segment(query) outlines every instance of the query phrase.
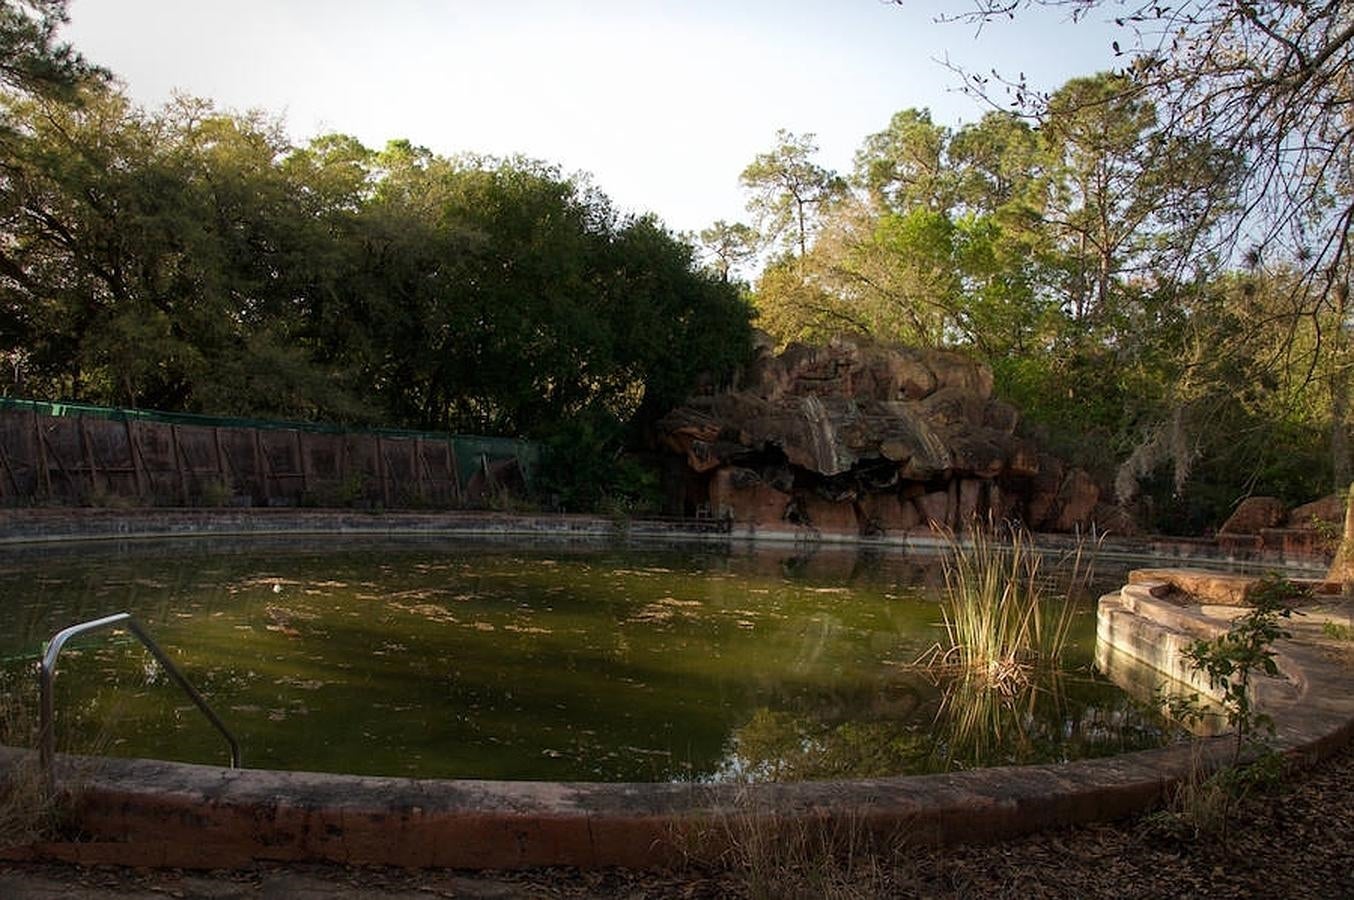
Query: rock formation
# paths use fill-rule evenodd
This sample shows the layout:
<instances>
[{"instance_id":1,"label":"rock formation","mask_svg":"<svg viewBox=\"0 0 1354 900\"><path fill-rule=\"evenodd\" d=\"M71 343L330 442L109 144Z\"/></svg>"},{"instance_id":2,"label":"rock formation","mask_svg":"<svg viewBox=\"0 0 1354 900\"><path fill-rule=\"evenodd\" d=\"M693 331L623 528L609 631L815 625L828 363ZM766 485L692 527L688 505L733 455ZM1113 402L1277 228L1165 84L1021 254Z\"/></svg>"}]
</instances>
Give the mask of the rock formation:
<instances>
[{"instance_id":1,"label":"rock formation","mask_svg":"<svg viewBox=\"0 0 1354 900\"><path fill-rule=\"evenodd\" d=\"M1255 496L1244 499L1218 530L1217 540L1220 548L1227 552L1242 555L1267 553L1289 559L1334 559L1329 577L1332 581L1347 581L1354 577L1354 544L1350 537L1351 521L1345 495L1332 494L1290 509L1284 501L1275 497Z\"/></svg>"},{"instance_id":2,"label":"rock formation","mask_svg":"<svg viewBox=\"0 0 1354 900\"><path fill-rule=\"evenodd\" d=\"M1250 535L1259 534L1262 529L1275 528L1283 524L1288 515L1287 505L1280 499L1272 497L1251 496L1242 501L1233 513L1219 529L1219 534L1241 534Z\"/></svg>"},{"instance_id":3,"label":"rock formation","mask_svg":"<svg viewBox=\"0 0 1354 900\"><path fill-rule=\"evenodd\" d=\"M961 529L975 517L1017 518L1034 530L1071 531L1114 516L1121 528L1131 523L1101 501L1099 488L1087 472L1066 466L1017 434L1018 410L993 397L992 370L953 352L887 345L859 337L838 337L822 348L793 344L776 356L765 339L741 389L694 398L659 421L659 443L684 457L690 477L689 501L742 524L774 528L796 526L851 533L876 534L930 529L934 524Z\"/></svg>"}]
</instances>

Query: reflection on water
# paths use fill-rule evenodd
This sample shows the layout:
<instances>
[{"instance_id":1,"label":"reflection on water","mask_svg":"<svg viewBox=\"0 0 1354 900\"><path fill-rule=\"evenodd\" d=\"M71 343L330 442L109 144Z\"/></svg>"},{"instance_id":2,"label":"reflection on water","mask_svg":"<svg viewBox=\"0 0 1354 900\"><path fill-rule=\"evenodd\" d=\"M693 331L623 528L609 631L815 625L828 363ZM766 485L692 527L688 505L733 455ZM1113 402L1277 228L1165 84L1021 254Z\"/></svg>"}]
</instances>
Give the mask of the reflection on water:
<instances>
[{"instance_id":1,"label":"reflection on water","mask_svg":"<svg viewBox=\"0 0 1354 900\"><path fill-rule=\"evenodd\" d=\"M941 578L936 558L887 551L854 552L550 543L530 545L425 538L403 540L177 541L0 552L0 675L25 686L44 639L68 624L123 610L136 614L210 700L241 740L247 766L438 777L641 780L871 776L1081 757L1157 745L1164 739L1158 721L1093 671L1094 605L1080 606L1063 678L1001 702L963 680L932 680L909 665L942 634L934 593ZM80 637L63 654L57 693L60 737L75 750L101 736L111 753L208 762L225 759L219 738L125 635Z\"/></svg>"},{"instance_id":2,"label":"reflection on water","mask_svg":"<svg viewBox=\"0 0 1354 900\"><path fill-rule=\"evenodd\" d=\"M1224 709L1189 685L1172 677L1100 639L1095 646L1095 668L1136 702L1146 708L1169 714L1171 705L1179 705L1194 712L1177 723L1177 727L1199 736L1218 735L1229 730Z\"/></svg>"}]
</instances>

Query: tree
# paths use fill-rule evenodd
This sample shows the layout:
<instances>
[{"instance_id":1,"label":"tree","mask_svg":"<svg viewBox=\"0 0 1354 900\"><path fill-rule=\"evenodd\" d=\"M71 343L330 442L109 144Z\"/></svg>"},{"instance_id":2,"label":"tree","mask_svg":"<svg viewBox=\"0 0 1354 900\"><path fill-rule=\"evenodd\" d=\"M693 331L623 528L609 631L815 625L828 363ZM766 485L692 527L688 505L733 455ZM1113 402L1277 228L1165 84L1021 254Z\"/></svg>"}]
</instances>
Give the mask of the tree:
<instances>
[{"instance_id":1,"label":"tree","mask_svg":"<svg viewBox=\"0 0 1354 900\"><path fill-rule=\"evenodd\" d=\"M1274 393L1296 399L1270 411L1291 422L1290 410L1312 408L1311 397L1322 397L1326 408L1308 421L1328 433L1327 486L1343 487L1351 470L1349 380L1352 321L1348 307L1354 194L1354 11L1346 0L1312 2L1192 0L1176 4L1095 0L972 0L965 11L940 16L986 24L1012 17L1033 6L1062 8L1076 21L1101 12L1121 29L1107 50L1119 67L1106 104L1149 104L1156 112L1154 161L1137 179L1144 195L1157 197L1155 216L1167 215L1178 239L1167 255L1156 245L1141 268L1159 282L1181 285L1180 300L1211 296L1190 286L1242 265L1262 283L1283 286L1289 297L1262 290L1265 306L1253 306L1250 320L1209 347L1209 355L1235 354L1237 363L1283 388ZM993 103L1047 122L1056 111L1058 97L1035 90L1024 80L964 71L967 89ZM1191 378L1190 393L1225 403L1222 387ZM1177 431L1178 408L1147 432ZM1170 182L1151 184L1162 173L1190 189L1170 193ZM1186 371L1194 375L1228 368L1190 363ZM1195 328L1214 319L1195 308Z\"/></svg>"},{"instance_id":2,"label":"tree","mask_svg":"<svg viewBox=\"0 0 1354 900\"><path fill-rule=\"evenodd\" d=\"M951 135L949 130L933 124L929 110L909 108L894 114L886 130L867 137L855 158L855 180L878 208L903 212L917 206L939 211L949 210L954 204L956 186L955 173L945 156Z\"/></svg>"},{"instance_id":3,"label":"tree","mask_svg":"<svg viewBox=\"0 0 1354 900\"><path fill-rule=\"evenodd\" d=\"M1078 319L1101 309L1113 315L1114 291L1123 278L1180 280L1183 274L1206 266L1211 260L1197 258L1198 238L1216 224L1237 184L1233 162L1208 144L1170 135L1159 127L1155 106L1141 94L1126 89L1124 76L1105 74L1072 80L1050 95L1038 130L1047 157L1040 223L1059 244L1066 263L1062 288L1072 315Z\"/></svg>"},{"instance_id":4,"label":"tree","mask_svg":"<svg viewBox=\"0 0 1354 900\"><path fill-rule=\"evenodd\" d=\"M736 287L697 267L693 250L651 219L622 217L585 179L564 177L555 167L526 159L442 158L400 140L372 158L370 198L361 204L355 222L355 246L337 294L348 318L322 344L344 348L350 365L394 422L425 427L548 438L586 419L582 432L612 443L664 413L707 374L717 380L729 377L749 345L748 311Z\"/></svg>"},{"instance_id":5,"label":"tree","mask_svg":"<svg viewBox=\"0 0 1354 900\"><path fill-rule=\"evenodd\" d=\"M1035 254L1050 243L1037 229L1044 206L1040 190L1059 176L1038 177L1050 168L1041 149L1040 135L1019 119L1003 113L990 113L978 122L954 130L933 124L929 111L910 109L894 114L887 130L867 137L856 157L856 183L867 195L872 212L853 229L827 228L845 252L839 253L832 269L863 298L873 297L895 308L887 338L929 344L970 345L992 361L1028 344L1036 321L1044 317L1048 302L1038 273L1052 268Z\"/></svg>"},{"instance_id":6,"label":"tree","mask_svg":"<svg viewBox=\"0 0 1354 900\"><path fill-rule=\"evenodd\" d=\"M74 105L41 98L14 101L10 117L21 129L3 157L7 176L0 184L0 231L7 237L0 255L0 313L6 320L3 349L10 357L14 386L31 395L173 409L345 418L356 410L336 373L319 363L309 327L311 300L325 290L324 248L331 242L327 227L292 200L298 192L278 163L288 148L277 125L263 118L224 116L202 101L179 100L155 114L138 112L120 95L94 86Z\"/></svg>"},{"instance_id":7,"label":"tree","mask_svg":"<svg viewBox=\"0 0 1354 900\"><path fill-rule=\"evenodd\" d=\"M1061 242L1067 262L1064 292L1071 315L1076 319L1110 307L1112 287L1125 268L1139 261L1133 257L1152 238L1148 221L1159 199L1148 192L1145 173L1155 165L1150 146L1156 115L1151 105L1123 94L1115 76L1073 79L1057 91L1050 100L1041 133L1056 174L1049 180L1041 220L1056 241Z\"/></svg>"},{"instance_id":8,"label":"tree","mask_svg":"<svg viewBox=\"0 0 1354 900\"><path fill-rule=\"evenodd\" d=\"M1003 209L1018 210L1040 161L1040 140L1036 129L1025 119L1005 111L990 111L978 121L960 128L952 135L945 150L948 165L954 172L956 200L960 207L977 214L994 214Z\"/></svg>"},{"instance_id":9,"label":"tree","mask_svg":"<svg viewBox=\"0 0 1354 900\"><path fill-rule=\"evenodd\" d=\"M777 144L770 152L758 154L742 173L739 180L750 194L749 207L758 214L759 224L770 243L788 237L788 242L801 259L807 252L809 239L816 227L816 215L845 191L845 182L834 172L812 161L818 150L814 134L796 135L782 128L776 135Z\"/></svg>"},{"instance_id":10,"label":"tree","mask_svg":"<svg viewBox=\"0 0 1354 900\"><path fill-rule=\"evenodd\" d=\"M758 252L760 239L755 229L741 222L733 223L720 219L701 231L698 236L704 254L723 281L729 282L731 271L741 264L751 260Z\"/></svg>"},{"instance_id":11,"label":"tree","mask_svg":"<svg viewBox=\"0 0 1354 900\"><path fill-rule=\"evenodd\" d=\"M90 64L67 43L59 42L56 35L60 27L68 22L67 0L0 0L0 87L24 95L72 99L79 84L87 79L107 77L105 71Z\"/></svg>"},{"instance_id":12,"label":"tree","mask_svg":"<svg viewBox=\"0 0 1354 900\"><path fill-rule=\"evenodd\" d=\"M984 22L1001 20L1033 5L1065 8L1078 20L1104 8L1123 32L1110 49L1121 63L1121 95L1146 99L1157 107L1166 139L1210 147L1239 164L1235 208L1201 237L1196 257L1288 269L1301 276L1291 281L1298 302L1284 305L1284 315L1309 320L1322 336L1309 361L1307 377L1315 377L1321 353L1347 345L1350 322L1338 318L1343 297L1347 296L1351 229L1354 225L1354 116L1354 12L1346 0L1316 2L1197 0L1168 5L1140 2L1110 4L1102 0L975 0L962 18ZM1018 105L1037 115L1048 107L1048 100L1019 79L1008 84ZM969 89L989 97L993 83L987 75L967 74ZM1340 422L1347 413L1335 409L1331 417ZM1348 459L1335 464L1336 471L1348 470Z\"/></svg>"},{"instance_id":13,"label":"tree","mask_svg":"<svg viewBox=\"0 0 1354 900\"><path fill-rule=\"evenodd\" d=\"M324 135L299 148L291 145L278 122L262 116L222 114L205 101L181 98L156 112L139 111L117 92L94 84L77 103L17 97L10 108L17 138L4 149L0 201L0 386L6 393L175 410L366 422L544 437L578 416L601 416L598 433L621 434L656 418L704 378L728 378L749 346L749 312L736 287L695 266L694 252L651 219L625 219L587 182L528 159L442 158L406 140L374 152L347 135Z\"/></svg>"}]
</instances>

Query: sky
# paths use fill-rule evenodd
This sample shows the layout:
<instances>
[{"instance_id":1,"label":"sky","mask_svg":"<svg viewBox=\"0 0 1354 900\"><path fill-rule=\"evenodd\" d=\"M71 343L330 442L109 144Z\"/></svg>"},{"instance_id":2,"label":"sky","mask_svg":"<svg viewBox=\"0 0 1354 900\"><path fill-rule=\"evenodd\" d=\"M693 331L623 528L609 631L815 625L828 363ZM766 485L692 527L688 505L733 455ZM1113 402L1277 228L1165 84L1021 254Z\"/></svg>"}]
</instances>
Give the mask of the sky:
<instances>
[{"instance_id":1,"label":"sky","mask_svg":"<svg viewBox=\"0 0 1354 900\"><path fill-rule=\"evenodd\" d=\"M71 0L65 37L94 62L113 70L136 103L155 108L176 92L208 98L233 111L262 110L280 117L295 142L331 131L350 133L374 148L401 137L439 153L520 154L558 164L565 172L586 172L623 212L656 214L674 231L696 231L719 219L748 221L738 175L757 153L771 149L778 128L817 134L821 163L846 174L864 137L885 128L894 111L927 106L937 121L951 126L978 119L986 108L957 89L961 81L941 60L976 71L1026 76L1042 90L1112 65L1113 26L1097 19L1071 24L1061 10L1026 10L1014 20L984 26L934 20L966 8L962 0L917 0L901 7L878 0L444 0L189 0Z\"/></svg>"}]
</instances>

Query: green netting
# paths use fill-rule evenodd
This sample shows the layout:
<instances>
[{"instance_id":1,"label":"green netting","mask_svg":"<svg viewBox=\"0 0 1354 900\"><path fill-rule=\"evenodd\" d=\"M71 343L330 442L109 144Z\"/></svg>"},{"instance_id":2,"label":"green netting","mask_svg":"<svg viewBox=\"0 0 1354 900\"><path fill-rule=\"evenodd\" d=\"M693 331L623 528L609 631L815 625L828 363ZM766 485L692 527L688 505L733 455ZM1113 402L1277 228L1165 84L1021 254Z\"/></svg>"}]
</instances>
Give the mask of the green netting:
<instances>
[{"instance_id":1,"label":"green netting","mask_svg":"<svg viewBox=\"0 0 1354 900\"><path fill-rule=\"evenodd\" d=\"M517 458L526 478L535 471L539 455L537 446L521 442L506 442L500 438L457 435L453 439L459 477L462 484L467 483L474 473L481 470L486 462L491 463L510 458Z\"/></svg>"}]
</instances>

